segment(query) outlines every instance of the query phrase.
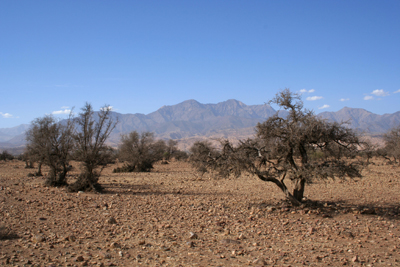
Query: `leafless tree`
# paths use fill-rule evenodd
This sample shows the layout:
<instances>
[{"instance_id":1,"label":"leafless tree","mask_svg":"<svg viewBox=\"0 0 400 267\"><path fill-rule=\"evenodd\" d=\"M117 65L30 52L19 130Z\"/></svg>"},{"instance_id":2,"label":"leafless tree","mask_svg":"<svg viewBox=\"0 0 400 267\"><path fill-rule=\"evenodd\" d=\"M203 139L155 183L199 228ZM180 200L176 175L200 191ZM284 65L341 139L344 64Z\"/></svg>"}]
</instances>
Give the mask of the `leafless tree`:
<instances>
[{"instance_id":1,"label":"leafless tree","mask_svg":"<svg viewBox=\"0 0 400 267\"><path fill-rule=\"evenodd\" d=\"M125 166L119 169L114 170L117 171L125 171L130 172L134 171L141 172L148 172L153 168L153 164L158 161L163 159L163 155L167 149L167 146L163 140L155 141L154 134L150 132L144 132L139 134L136 130L126 135L121 135L121 143L119 146L119 160L127 162Z\"/></svg>"},{"instance_id":2,"label":"leafless tree","mask_svg":"<svg viewBox=\"0 0 400 267\"><path fill-rule=\"evenodd\" d=\"M83 166L82 172L78 177L77 181L69 186L69 190L74 192L79 191L101 191L101 186L98 182L101 172L103 169L112 158L112 151L105 143L107 139L119 121L116 121L110 116L111 108L106 105L98 112L95 120L94 116L94 112L91 104L86 103L78 117L75 120L78 129L73 136L75 143L75 151L74 156L76 160L81 162Z\"/></svg>"},{"instance_id":3,"label":"leafless tree","mask_svg":"<svg viewBox=\"0 0 400 267\"><path fill-rule=\"evenodd\" d=\"M394 162L396 162L396 158L399 162L400 164L400 125L391 129L385 134L384 135L384 139L385 145L384 149L387 156L392 157L394 158Z\"/></svg>"},{"instance_id":4,"label":"leafless tree","mask_svg":"<svg viewBox=\"0 0 400 267\"><path fill-rule=\"evenodd\" d=\"M39 167L38 170L37 175L41 175L41 167L42 163L50 167L50 172L46 180L46 184L50 186L61 186L67 184L66 177L68 170L70 155L74 144L72 136L74 128L71 112L70 118L63 123L57 122L55 118L49 115L34 120L30 129L27 131L26 136L27 143L26 152L30 160L38 162Z\"/></svg>"},{"instance_id":5,"label":"leafless tree","mask_svg":"<svg viewBox=\"0 0 400 267\"><path fill-rule=\"evenodd\" d=\"M239 175L244 171L253 174L263 181L274 183L281 189L289 201L295 205L299 205L304 196L305 185L317 179L356 177L361 177L362 163L354 158L360 148L360 142L355 132L337 123L330 123L315 116L313 112L303 109L303 104L300 95L292 93L288 88L277 94L275 98L269 102L275 104L289 112L286 118L276 115L271 117L266 121L257 125L255 137L240 141L238 145L234 146L227 140L221 140L221 150L214 149L208 142L198 142L191 149L191 160L197 168L217 171L220 175L225 176L232 174ZM289 190L286 183L290 179L293 183L293 192Z\"/></svg>"}]
</instances>

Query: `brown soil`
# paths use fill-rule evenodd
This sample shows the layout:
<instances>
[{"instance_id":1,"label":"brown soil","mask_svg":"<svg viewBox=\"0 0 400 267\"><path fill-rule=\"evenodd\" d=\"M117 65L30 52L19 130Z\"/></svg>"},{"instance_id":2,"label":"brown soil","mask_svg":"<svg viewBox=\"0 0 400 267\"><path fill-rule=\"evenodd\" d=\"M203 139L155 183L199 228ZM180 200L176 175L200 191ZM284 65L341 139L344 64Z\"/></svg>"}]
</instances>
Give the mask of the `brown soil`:
<instances>
[{"instance_id":1,"label":"brown soil","mask_svg":"<svg viewBox=\"0 0 400 267\"><path fill-rule=\"evenodd\" d=\"M151 173L112 173L113 165L104 170L100 182L105 188L104 193L68 193L65 188L48 188L43 185L44 177L28 177L28 173L35 170L24 168L23 161L0 162L0 266L236 266L400 266L399 195L400 183L400 167L377 162L364 171L365 177L355 181L320 183L306 186L306 195L308 199L303 207L292 207L283 200L283 195L276 186L261 181L254 177L244 176L236 179L212 180L210 175L199 176L187 163L173 162L166 165L158 164ZM79 170L77 166L72 173L71 182Z\"/></svg>"}]
</instances>

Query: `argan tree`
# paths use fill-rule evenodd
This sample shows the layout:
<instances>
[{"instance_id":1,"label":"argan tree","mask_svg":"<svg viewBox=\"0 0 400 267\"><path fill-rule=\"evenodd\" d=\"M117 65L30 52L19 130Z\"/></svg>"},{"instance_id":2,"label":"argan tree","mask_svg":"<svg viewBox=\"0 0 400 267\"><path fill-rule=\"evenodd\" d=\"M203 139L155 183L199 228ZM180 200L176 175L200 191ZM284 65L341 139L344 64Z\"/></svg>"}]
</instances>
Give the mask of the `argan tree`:
<instances>
[{"instance_id":1,"label":"argan tree","mask_svg":"<svg viewBox=\"0 0 400 267\"><path fill-rule=\"evenodd\" d=\"M3 161L10 160L14 159L14 156L10 154L7 150L5 150L1 153L0 154L0 160L5 160Z\"/></svg>"},{"instance_id":2,"label":"argan tree","mask_svg":"<svg viewBox=\"0 0 400 267\"><path fill-rule=\"evenodd\" d=\"M269 102L277 105L287 111L287 115L283 117L276 115L271 117L266 121L257 125L255 137L240 141L236 147L227 140L221 140L221 150L216 150L207 142L198 142L191 149L191 160L197 168L217 171L221 176L227 176L231 174L239 175L244 171L253 174L263 181L273 183L279 187L292 204L299 205L303 199L306 184L318 179L357 177L361 177L360 171L363 164L354 158L361 146L360 142L355 132L345 127L341 124L328 122L315 116L313 112L303 109L303 104L300 95L292 93L288 88L277 94L275 98ZM289 190L286 184L287 180L293 181L293 191Z\"/></svg>"},{"instance_id":3,"label":"argan tree","mask_svg":"<svg viewBox=\"0 0 400 267\"><path fill-rule=\"evenodd\" d=\"M44 164L50 167L50 171L45 183L49 186L62 186L67 184L66 177L69 167L70 156L74 145L73 135L74 127L71 114L70 118L63 123L57 122L54 117L47 115L42 118L38 118L33 121L31 127L26 134L27 145L26 149L26 153L32 161L37 161L39 166L37 175L41 175L41 165Z\"/></svg>"},{"instance_id":4,"label":"argan tree","mask_svg":"<svg viewBox=\"0 0 400 267\"><path fill-rule=\"evenodd\" d=\"M126 135L121 135L121 143L119 146L119 160L125 161L125 166L121 168L115 170L115 171L138 172L148 172L153 168L153 164L158 161L163 159L163 155L167 150L167 146L163 140L156 141L153 133L149 132L144 132L139 134L136 130Z\"/></svg>"},{"instance_id":5,"label":"argan tree","mask_svg":"<svg viewBox=\"0 0 400 267\"><path fill-rule=\"evenodd\" d=\"M112 158L112 151L105 143L107 139L115 127L118 121L115 121L110 115L111 109L109 106L105 106L97 113L95 118L93 109L90 103L86 103L78 117L74 120L77 126L77 130L73 136L75 143L74 159L82 163L82 171L75 183L69 186L69 190L74 192L79 191L101 191L101 186L98 182L101 172L103 169Z\"/></svg>"},{"instance_id":6,"label":"argan tree","mask_svg":"<svg viewBox=\"0 0 400 267\"><path fill-rule=\"evenodd\" d=\"M385 145L384 150L387 156L392 157L394 158L394 162L396 162L396 158L399 162L400 164L400 125L391 129L385 134L384 135L384 139Z\"/></svg>"}]
</instances>

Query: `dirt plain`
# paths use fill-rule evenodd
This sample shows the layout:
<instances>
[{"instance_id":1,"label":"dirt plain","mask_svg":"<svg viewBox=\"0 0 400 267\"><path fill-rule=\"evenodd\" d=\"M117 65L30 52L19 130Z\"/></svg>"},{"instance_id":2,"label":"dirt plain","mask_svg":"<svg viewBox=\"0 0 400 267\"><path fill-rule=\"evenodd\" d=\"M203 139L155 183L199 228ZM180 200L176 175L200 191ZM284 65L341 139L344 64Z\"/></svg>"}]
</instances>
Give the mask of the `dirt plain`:
<instances>
[{"instance_id":1,"label":"dirt plain","mask_svg":"<svg viewBox=\"0 0 400 267\"><path fill-rule=\"evenodd\" d=\"M315 183L306 187L307 202L301 207L292 207L284 200L283 195L275 185L266 183L251 176L227 179L217 179L209 174L199 175L186 162L171 162L167 164L157 164L151 173L111 173L117 164L103 170L100 182L105 188L104 193L68 193L65 188L48 188L43 185L44 177L27 177L33 170L24 168L24 162L16 161L0 162L0 266L343 266L400 266L400 233L399 228L400 204L400 166L387 165L378 159L364 171L362 179L342 182L338 181ZM79 171L79 165L75 164L70 176L71 182Z\"/></svg>"}]
</instances>

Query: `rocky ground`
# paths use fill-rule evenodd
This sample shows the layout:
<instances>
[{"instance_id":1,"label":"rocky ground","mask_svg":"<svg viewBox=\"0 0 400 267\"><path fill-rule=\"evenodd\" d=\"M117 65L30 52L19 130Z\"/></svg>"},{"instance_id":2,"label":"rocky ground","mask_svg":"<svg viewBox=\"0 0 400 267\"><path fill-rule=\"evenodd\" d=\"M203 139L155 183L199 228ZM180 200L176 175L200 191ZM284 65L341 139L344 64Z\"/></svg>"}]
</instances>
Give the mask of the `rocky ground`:
<instances>
[{"instance_id":1,"label":"rocky ground","mask_svg":"<svg viewBox=\"0 0 400 267\"><path fill-rule=\"evenodd\" d=\"M215 179L209 175L199 176L187 163L175 162L165 165L159 163L151 173L112 174L113 165L104 170L100 182L106 188L103 194L85 193L69 193L63 188L50 188L43 186L44 177L28 177L28 173L34 170L25 169L22 161L0 162L0 266L265 266L400 266L399 195L400 183L400 167L377 162L364 171L365 177L355 181L320 183L306 187L306 195L308 199L303 207L292 207L283 200L283 195L276 186L261 181L254 177L245 176L235 179ZM71 179L80 171L77 166L73 171Z\"/></svg>"}]
</instances>

